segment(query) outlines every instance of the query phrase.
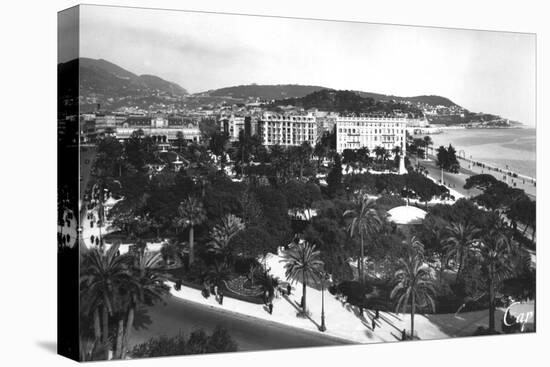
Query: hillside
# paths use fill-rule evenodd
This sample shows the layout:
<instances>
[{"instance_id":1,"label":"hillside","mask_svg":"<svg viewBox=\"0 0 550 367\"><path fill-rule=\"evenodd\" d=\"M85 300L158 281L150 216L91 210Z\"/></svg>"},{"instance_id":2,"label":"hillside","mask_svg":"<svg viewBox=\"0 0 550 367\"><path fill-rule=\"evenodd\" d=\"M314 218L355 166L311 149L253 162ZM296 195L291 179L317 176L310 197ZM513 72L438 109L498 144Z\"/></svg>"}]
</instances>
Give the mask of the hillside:
<instances>
[{"instance_id":1,"label":"hillside","mask_svg":"<svg viewBox=\"0 0 550 367\"><path fill-rule=\"evenodd\" d=\"M420 110L414 106L391 100L376 99L372 97L364 97L355 91L347 91L327 89L323 89L299 98L291 98L275 101L272 105L273 107L278 106L291 105L304 108L304 109L317 108L322 110L331 111L342 113L379 113L390 114L398 110L404 113L407 113L412 116L419 116L422 114Z\"/></svg>"},{"instance_id":2,"label":"hillside","mask_svg":"<svg viewBox=\"0 0 550 367\"><path fill-rule=\"evenodd\" d=\"M206 95L214 97L228 97L240 99L257 98L265 100L274 100L288 98L293 98L302 97L318 90L324 89L325 88L320 86L298 85L289 84L277 85L263 85L251 84L249 85L242 85L223 88L200 93L198 95Z\"/></svg>"},{"instance_id":3,"label":"hillside","mask_svg":"<svg viewBox=\"0 0 550 367\"><path fill-rule=\"evenodd\" d=\"M284 100L294 98L300 98L327 88L320 86L286 84L276 85L263 85L251 84L249 85L242 85L222 88L195 94L195 96L225 97L244 100L252 98L253 99L259 98L265 100ZM382 101L410 102L414 104L419 103L434 106L440 105L447 107L458 106L447 98L435 95L424 95L408 97L389 95L360 91L352 91L364 98L372 98L375 102Z\"/></svg>"},{"instance_id":4,"label":"hillside","mask_svg":"<svg viewBox=\"0 0 550 367\"><path fill-rule=\"evenodd\" d=\"M368 92L358 91L357 92L360 96L366 98L372 98L377 101L387 101L394 100L397 102L410 102L414 104L420 103L432 106L437 106L439 105L447 107L459 106L447 98L441 96L433 95L424 95L408 97L404 97L391 95L387 95Z\"/></svg>"},{"instance_id":5,"label":"hillside","mask_svg":"<svg viewBox=\"0 0 550 367\"><path fill-rule=\"evenodd\" d=\"M58 69L61 75L65 72L72 70L79 64L80 86L80 95L85 99L94 97L98 103L106 103L111 98L115 100L126 97L139 97L160 94L175 96L183 96L187 95L187 91L176 83L170 82L153 75L137 75L114 64L105 60L101 59L80 58L58 65Z\"/></svg>"}]
</instances>

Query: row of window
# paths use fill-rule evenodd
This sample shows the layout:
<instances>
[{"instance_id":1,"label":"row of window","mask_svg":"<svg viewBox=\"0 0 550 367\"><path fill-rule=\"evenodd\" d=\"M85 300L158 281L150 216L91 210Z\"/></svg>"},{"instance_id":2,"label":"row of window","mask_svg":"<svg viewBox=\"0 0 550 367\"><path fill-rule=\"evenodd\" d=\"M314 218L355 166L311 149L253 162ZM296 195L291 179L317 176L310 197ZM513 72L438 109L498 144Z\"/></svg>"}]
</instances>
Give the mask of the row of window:
<instances>
[{"instance_id":1,"label":"row of window","mask_svg":"<svg viewBox=\"0 0 550 367\"><path fill-rule=\"evenodd\" d=\"M361 147L365 147L365 146L370 149L368 150L372 150L377 147L375 146L380 146L385 148L388 149L393 149L393 147L398 146L400 144L386 143L373 144L369 145L363 144L359 144L359 142L348 142L344 144L338 144L337 150L340 151L344 149L350 148L353 149L357 149Z\"/></svg>"},{"instance_id":2,"label":"row of window","mask_svg":"<svg viewBox=\"0 0 550 367\"><path fill-rule=\"evenodd\" d=\"M392 128L378 129L370 130L372 129L365 130L367 129L345 128L339 128L338 131L340 133L355 134L359 134L363 135L368 134L402 134L404 133L404 129L396 129Z\"/></svg>"},{"instance_id":3,"label":"row of window","mask_svg":"<svg viewBox=\"0 0 550 367\"><path fill-rule=\"evenodd\" d=\"M355 123L357 122L349 123L342 123L338 122L337 125L339 127L391 127L397 127L401 128L405 126L405 124L399 123L390 123L386 124L380 123Z\"/></svg>"}]
</instances>

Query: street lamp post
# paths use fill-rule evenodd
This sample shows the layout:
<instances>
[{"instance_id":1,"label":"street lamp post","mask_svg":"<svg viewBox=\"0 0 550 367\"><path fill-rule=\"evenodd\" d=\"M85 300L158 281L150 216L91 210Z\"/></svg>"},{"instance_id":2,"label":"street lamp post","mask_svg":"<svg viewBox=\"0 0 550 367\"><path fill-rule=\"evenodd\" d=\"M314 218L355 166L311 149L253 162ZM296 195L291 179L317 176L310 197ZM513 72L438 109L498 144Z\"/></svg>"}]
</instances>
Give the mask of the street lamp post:
<instances>
[{"instance_id":1,"label":"street lamp post","mask_svg":"<svg viewBox=\"0 0 550 367\"><path fill-rule=\"evenodd\" d=\"M319 328L319 331L324 332L326 331L325 319L324 304L324 286L326 275L324 274L323 273L321 277L322 295L322 305L321 320L321 324Z\"/></svg>"},{"instance_id":2,"label":"street lamp post","mask_svg":"<svg viewBox=\"0 0 550 367\"><path fill-rule=\"evenodd\" d=\"M77 229L77 234L76 247L77 245L79 249L82 242L83 244L83 230L82 226L78 226Z\"/></svg>"}]
</instances>

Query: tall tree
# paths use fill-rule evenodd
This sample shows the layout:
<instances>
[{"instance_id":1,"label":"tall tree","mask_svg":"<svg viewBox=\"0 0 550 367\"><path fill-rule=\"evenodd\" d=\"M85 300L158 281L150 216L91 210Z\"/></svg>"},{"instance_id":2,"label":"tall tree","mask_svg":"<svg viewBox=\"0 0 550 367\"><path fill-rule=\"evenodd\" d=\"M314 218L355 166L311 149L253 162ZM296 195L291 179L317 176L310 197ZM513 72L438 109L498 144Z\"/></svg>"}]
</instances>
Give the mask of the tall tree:
<instances>
[{"instance_id":1,"label":"tall tree","mask_svg":"<svg viewBox=\"0 0 550 367\"><path fill-rule=\"evenodd\" d=\"M433 144L433 142L432 138L428 135L427 135L423 138L426 149L426 153L428 153L429 149Z\"/></svg>"},{"instance_id":2,"label":"tall tree","mask_svg":"<svg viewBox=\"0 0 550 367\"><path fill-rule=\"evenodd\" d=\"M176 146L178 147L178 151L180 154L183 153L183 150L186 146L186 142L184 137L183 132L179 131L176 134Z\"/></svg>"},{"instance_id":3,"label":"tall tree","mask_svg":"<svg viewBox=\"0 0 550 367\"><path fill-rule=\"evenodd\" d=\"M316 250L315 245L310 244L305 241L299 242L284 252L281 262L284 262L285 272L286 279L292 282L296 282L301 281L303 286L302 301L301 303L303 312L307 314L306 295L307 283L311 281L318 281L324 265L323 261L320 258L320 251Z\"/></svg>"},{"instance_id":4,"label":"tall tree","mask_svg":"<svg viewBox=\"0 0 550 367\"><path fill-rule=\"evenodd\" d=\"M403 258L399 259L399 267L394 276L396 283L389 297L396 301L396 312L403 312L408 307L410 307L411 319L411 326L410 337L414 338L414 318L417 307L422 308L429 308L435 313L435 289L429 266L424 262L423 245L413 237L409 243L408 254Z\"/></svg>"},{"instance_id":5,"label":"tall tree","mask_svg":"<svg viewBox=\"0 0 550 367\"><path fill-rule=\"evenodd\" d=\"M188 197L178 206L178 217L176 221L177 226L185 229L189 227L189 265L193 264L194 260L194 227L203 223L206 219L206 213L203 205L201 201L194 197Z\"/></svg>"},{"instance_id":6,"label":"tall tree","mask_svg":"<svg viewBox=\"0 0 550 367\"><path fill-rule=\"evenodd\" d=\"M86 310L93 314L94 334L96 338L95 345L101 345L105 353L105 359L109 359L109 352L112 346L109 337L109 317L114 314L119 288L128 284L131 280L131 274L127 266L128 257L118 256L119 244L114 244L105 253L94 246L83 255L80 276L80 290L81 304L84 305ZM101 321L98 319L101 311Z\"/></svg>"},{"instance_id":7,"label":"tall tree","mask_svg":"<svg viewBox=\"0 0 550 367\"><path fill-rule=\"evenodd\" d=\"M359 170L361 171L364 169L368 168L371 162L370 152L368 148L366 147L362 147L358 149L356 153L357 157L357 162Z\"/></svg>"},{"instance_id":8,"label":"tall tree","mask_svg":"<svg viewBox=\"0 0 550 367\"><path fill-rule=\"evenodd\" d=\"M515 259L520 258L519 249L517 245L512 239L507 226L497 213L492 213L489 221L480 240L474 244L475 255L480 260L487 283L487 290L489 297L489 332L495 332L495 295L496 291L503 281L513 276Z\"/></svg>"},{"instance_id":9,"label":"tall tree","mask_svg":"<svg viewBox=\"0 0 550 367\"><path fill-rule=\"evenodd\" d=\"M310 143L306 141L306 142L302 143L299 148L297 154L298 152L298 156L299 176L301 180L303 177L304 172L304 168L309 165L313 152L313 148L311 147Z\"/></svg>"},{"instance_id":10,"label":"tall tree","mask_svg":"<svg viewBox=\"0 0 550 367\"><path fill-rule=\"evenodd\" d=\"M229 147L229 135L225 132L219 131L214 132L209 141L209 147L213 154L220 160L220 164L223 171L226 158L226 153Z\"/></svg>"},{"instance_id":11,"label":"tall tree","mask_svg":"<svg viewBox=\"0 0 550 367\"><path fill-rule=\"evenodd\" d=\"M478 236L480 233L480 229L469 223L464 223L460 222L458 223L453 223L446 227L447 234L443 242L444 244L443 250L444 250L447 259L453 259L458 266L456 277L456 282L458 282L462 273L463 268L469 255L471 255L473 244L478 240Z\"/></svg>"},{"instance_id":12,"label":"tall tree","mask_svg":"<svg viewBox=\"0 0 550 367\"><path fill-rule=\"evenodd\" d=\"M365 238L370 236L381 228L382 222L375 207L375 201L369 199L361 193L356 199L354 205L355 207L344 212L344 217L350 217L352 220L348 227L350 236L359 236L360 242L360 253L358 259L358 270L359 280L362 284L364 281L364 244Z\"/></svg>"},{"instance_id":13,"label":"tall tree","mask_svg":"<svg viewBox=\"0 0 550 367\"><path fill-rule=\"evenodd\" d=\"M140 252L132 256L130 268L132 276L132 280L125 291L126 300L125 305L125 326L120 346L117 350L117 358L125 359L132 330L134 326L134 320L136 308L141 304L151 306L158 302L163 300L165 296L169 294L169 287L164 283L170 278L164 271L164 266L162 262L162 254L159 252Z\"/></svg>"},{"instance_id":14,"label":"tall tree","mask_svg":"<svg viewBox=\"0 0 550 367\"><path fill-rule=\"evenodd\" d=\"M337 195L342 189L342 176L343 178L341 160L340 155L336 153L334 156L334 162L331 170L327 176L327 188L329 196L333 197Z\"/></svg>"},{"instance_id":15,"label":"tall tree","mask_svg":"<svg viewBox=\"0 0 550 367\"><path fill-rule=\"evenodd\" d=\"M232 261L232 249L230 243L234 236L236 235L245 228L244 224L240 218L232 214L227 214L222 218L221 223L217 225L211 230L210 235L211 240L208 244L210 251L222 256L226 264Z\"/></svg>"},{"instance_id":16,"label":"tall tree","mask_svg":"<svg viewBox=\"0 0 550 367\"><path fill-rule=\"evenodd\" d=\"M376 146L374 150L376 156L379 161L381 160L384 161L388 158L388 154L387 149L381 146Z\"/></svg>"},{"instance_id":17,"label":"tall tree","mask_svg":"<svg viewBox=\"0 0 550 367\"><path fill-rule=\"evenodd\" d=\"M329 148L320 141L315 144L313 153L317 159L317 170L319 170L321 166L321 162L322 162L324 158L326 158L328 154Z\"/></svg>"}]
</instances>

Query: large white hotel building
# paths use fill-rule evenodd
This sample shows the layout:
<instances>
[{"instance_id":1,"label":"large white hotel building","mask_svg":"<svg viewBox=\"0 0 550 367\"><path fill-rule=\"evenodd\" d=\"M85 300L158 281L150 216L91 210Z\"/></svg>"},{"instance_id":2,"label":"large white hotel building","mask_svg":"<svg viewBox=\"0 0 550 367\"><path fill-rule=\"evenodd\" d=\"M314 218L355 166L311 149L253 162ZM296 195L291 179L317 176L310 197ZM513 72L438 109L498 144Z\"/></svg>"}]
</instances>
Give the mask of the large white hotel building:
<instances>
[{"instance_id":1,"label":"large white hotel building","mask_svg":"<svg viewBox=\"0 0 550 367\"><path fill-rule=\"evenodd\" d=\"M269 146L273 145L290 146L297 146L307 142L313 147L317 141L317 124L315 116L311 115L290 115L270 113L264 113L258 123L258 129L264 145Z\"/></svg>"},{"instance_id":2,"label":"large white hotel building","mask_svg":"<svg viewBox=\"0 0 550 367\"><path fill-rule=\"evenodd\" d=\"M336 133L337 139L336 144L338 153L342 153L346 149L358 149L362 147L367 147L371 153L378 146L384 147L390 153L395 146L400 147L404 155L406 148L406 132L407 118L378 117L363 116L355 117L351 117L339 116L336 120Z\"/></svg>"}]
</instances>

